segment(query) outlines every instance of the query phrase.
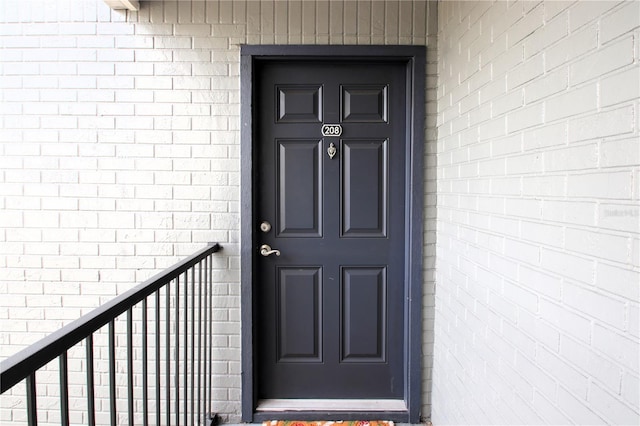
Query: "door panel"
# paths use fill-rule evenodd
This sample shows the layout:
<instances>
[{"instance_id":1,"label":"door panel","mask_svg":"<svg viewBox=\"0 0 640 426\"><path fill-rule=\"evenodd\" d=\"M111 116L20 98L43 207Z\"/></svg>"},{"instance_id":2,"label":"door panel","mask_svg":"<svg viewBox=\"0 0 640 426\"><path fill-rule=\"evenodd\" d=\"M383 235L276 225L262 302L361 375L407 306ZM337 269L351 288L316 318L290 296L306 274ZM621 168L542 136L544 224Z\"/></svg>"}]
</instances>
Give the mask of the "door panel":
<instances>
[{"instance_id":1,"label":"door panel","mask_svg":"<svg viewBox=\"0 0 640 426\"><path fill-rule=\"evenodd\" d=\"M322 87L317 85L313 86L305 85L284 85L276 87L277 97L277 109L276 122L307 122L316 123L322 121Z\"/></svg>"},{"instance_id":2,"label":"door panel","mask_svg":"<svg viewBox=\"0 0 640 426\"><path fill-rule=\"evenodd\" d=\"M388 107L387 98L387 85L351 85L341 87L342 122L387 122L387 111Z\"/></svg>"},{"instance_id":3,"label":"door panel","mask_svg":"<svg viewBox=\"0 0 640 426\"><path fill-rule=\"evenodd\" d=\"M341 306L342 362L385 362L386 336L386 267L343 267L341 285L342 289L341 300Z\"/></svg>"},{"instance_id":4,"label":"door panel","mask_svg":"<svg viewBox=\"0 0 640 426\"><path fill-rule=\"evenodd\" d=\"M286 268L278 268L278 280L277 285L278 295L278 332L276 336L278 343L278 362L321 362L322 350L322 280L321 267Z\"/></svg>"},{"instance_id":5,"label":"door panel","mask_svg":"<svg viewBox=\"0 0 640 426\"><path fill-rule=\"evenodd\" d=\"M341 185L342 191L342 237L386 237L388 203L387 198L388 181L387 148L387 140L342 140L342 149Z\"/></svg>"},{"instance_id":6,"label":"door panel","mask_svg":"<svg viewBox=\"0 0 640 426\"><path fill-rule=\"evenodd\" d=\"M390 62L362 62L265 61L256 68L257 152L257 246L268 244L282 254L257 258L257 336L258 398L385 398L402 399L404 394L405 220L407 138L406 125L406 72L403 64ZM339 124L343 128L341 137L322 137L322 124ZM263 220L275 225L265 233L258 229ZM332 159L327 151L332 142L338 151Z\"/></svg>"},{"instance_id":7,"label":"door panel","mask_svg":"<svg viewBox=\"0 0 640 426\"><path fill-rule=\"evenodd\" d=\"M322 158L320 154L321 142L316 139L310 140L280 140L276 142L278 149L277 165L278 187L276 196L279 200L277 212L278 235L282 237L286 236L295 237L321 237L322 198L321 193L322 171Z\"/></svg>"}]
</instances>

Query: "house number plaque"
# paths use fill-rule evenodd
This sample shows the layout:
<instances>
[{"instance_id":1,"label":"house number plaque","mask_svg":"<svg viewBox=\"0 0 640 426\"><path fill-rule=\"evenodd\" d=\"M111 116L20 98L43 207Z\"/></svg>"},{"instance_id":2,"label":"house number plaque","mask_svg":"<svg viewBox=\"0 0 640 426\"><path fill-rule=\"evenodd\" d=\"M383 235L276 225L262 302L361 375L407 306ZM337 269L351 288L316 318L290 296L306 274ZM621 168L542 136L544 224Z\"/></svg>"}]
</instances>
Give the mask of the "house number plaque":
<instances>
[{"instance_id":1,"label":"house number plaque","mask_svg":"<svg viewBox=\"0 0 640 426\"><path fill-rule=\"evenodd\" d=\"M342 132L342 128L340 124L323 124L322 129L322 136L325 137L337 137L341 136Z\"/></svg>"}]
</instances>

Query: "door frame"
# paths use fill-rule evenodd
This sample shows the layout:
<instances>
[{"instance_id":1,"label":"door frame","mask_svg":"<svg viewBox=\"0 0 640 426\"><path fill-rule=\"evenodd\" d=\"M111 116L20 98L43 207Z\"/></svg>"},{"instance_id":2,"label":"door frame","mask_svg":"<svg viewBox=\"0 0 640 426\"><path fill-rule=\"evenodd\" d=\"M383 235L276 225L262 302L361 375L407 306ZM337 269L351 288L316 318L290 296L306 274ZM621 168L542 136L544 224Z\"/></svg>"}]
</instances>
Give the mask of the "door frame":
<instances>
[{"instance_id":1,"label":"door frame","mask_svg":"<svg viewBox=\"0 0 640 426\"><path fill-rule=\"evenodd\" d=\"M241 227L240 244L241 282L241 359L242 422L270 420L274 416L263 412L256 412L257 400L257 367L254 361L257 353L257 328L255 322L258 302L254 290L258 252L256 223L257 155L255 134L257 122L254 118L253 97L254 67L260 61L287 60L317 60L392 61L405 64L407 75L407 138L409 142L406 165L405 186L406 190L405 209L405 301L404 358L405 384L404 399L406 411L380 411L373 414L358 412L288 412L278 413L277 417L281 419L365 420L370 419L386 419L400 422L419 423L422 402L422 294L424 182L425 104L426 46L382 46L242 45L240 50L241 152L241 191L240 202Z\"/></svg>"}]
</instances>

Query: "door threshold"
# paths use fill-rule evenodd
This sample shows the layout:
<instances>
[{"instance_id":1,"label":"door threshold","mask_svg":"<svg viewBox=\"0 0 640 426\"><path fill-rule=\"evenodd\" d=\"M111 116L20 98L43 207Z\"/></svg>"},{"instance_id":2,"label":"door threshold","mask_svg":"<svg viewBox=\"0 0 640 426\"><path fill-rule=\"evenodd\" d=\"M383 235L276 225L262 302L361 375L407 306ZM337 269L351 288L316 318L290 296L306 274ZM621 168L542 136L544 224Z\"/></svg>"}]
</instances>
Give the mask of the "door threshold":
<instances>
[{"instance_id":1,"label":"door threshold","mask_svg":"<svg viewBox=\"0 0 640 426\"><path fill-rule=\"evenodd\" d=\"M276 412L299 411L330 411L353 412L361 411L374 412L406 411L407 407L404 400L380 399L264 399L258 401L257 412Z\"/></svg>"}]
</instances>

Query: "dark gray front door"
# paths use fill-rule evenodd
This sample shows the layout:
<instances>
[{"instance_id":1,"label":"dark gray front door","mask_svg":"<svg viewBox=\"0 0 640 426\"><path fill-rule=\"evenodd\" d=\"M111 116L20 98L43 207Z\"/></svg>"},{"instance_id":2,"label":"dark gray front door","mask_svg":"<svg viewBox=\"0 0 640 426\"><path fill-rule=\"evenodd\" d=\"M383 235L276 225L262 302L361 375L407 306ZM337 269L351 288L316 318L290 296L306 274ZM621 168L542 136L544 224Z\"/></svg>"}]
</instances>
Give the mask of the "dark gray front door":
<instances>
[{"instance_id":1,"label":"dark gray front door","mask_svg":"<svg viewBox=\"0 0 640 426\"><path fill-rule=\"evenodd\" d=\"M391 62L264 61L256 69L256 107L258 157L256 214L257 252L263 244L280 252L257 257L257 335L258 398L324 398L403 399L405 389L404 367L405 279L405 214L407 145L406 66ZM323 124L340 125L325 129L330 135L322 136Z\"/></svg>"}]
</instances>

